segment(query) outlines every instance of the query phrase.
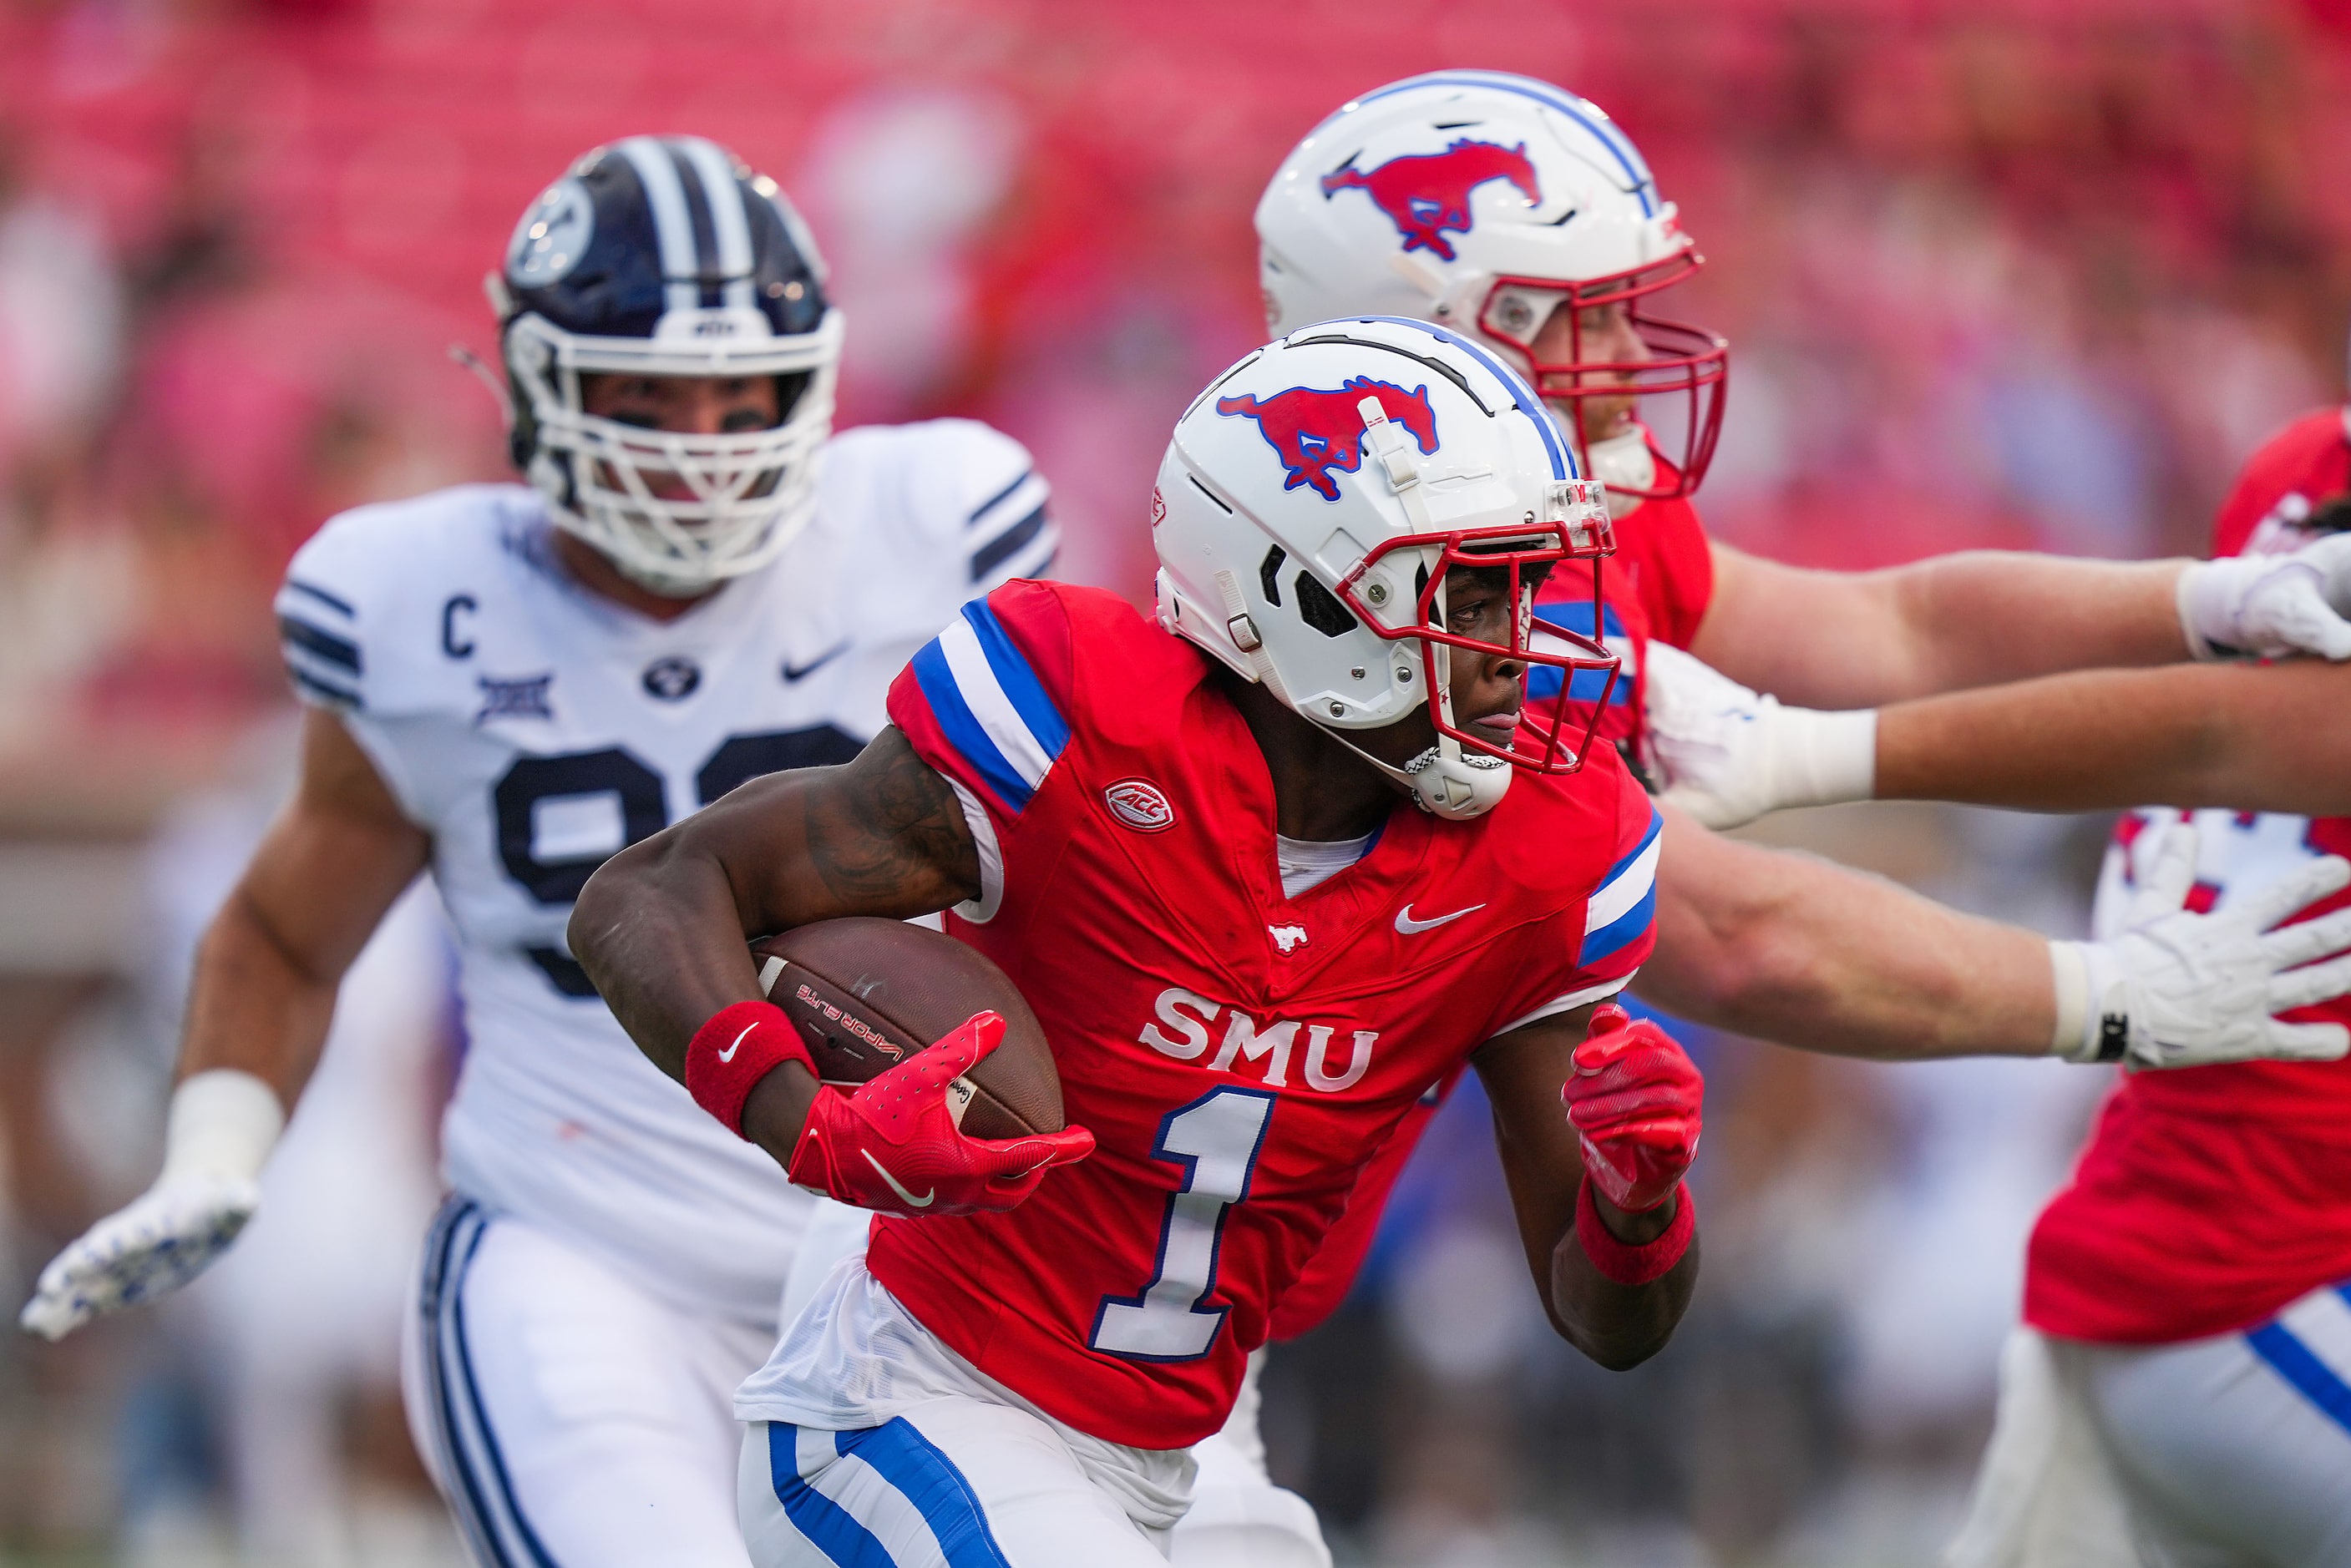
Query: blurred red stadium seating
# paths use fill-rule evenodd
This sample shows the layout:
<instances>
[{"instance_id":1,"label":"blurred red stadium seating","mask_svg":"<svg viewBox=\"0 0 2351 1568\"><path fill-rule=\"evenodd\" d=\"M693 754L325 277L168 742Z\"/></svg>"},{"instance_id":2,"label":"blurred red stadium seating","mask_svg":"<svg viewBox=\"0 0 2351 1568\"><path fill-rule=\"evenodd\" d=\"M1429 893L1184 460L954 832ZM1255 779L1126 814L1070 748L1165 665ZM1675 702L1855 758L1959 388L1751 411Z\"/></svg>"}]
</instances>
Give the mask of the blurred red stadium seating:
<instances>
[{"instance_id":1,"label":"blurred red stadium seating","mask_svg":"<svg viewBox=\"0 0 2351 1568\"><path fill-rule=\"evenodd\" d=\"M844 294L893 262L888 227L844 213L829 140L853 116L947 98L1009 125L1007 181L950 246L957 284L935 343L911 327L915 370L883 373L891 304L852 306L846 420L972 412L1029 440L1061 490L1075 574L1142 591L1148 564L1131 508L1168 421L1200 380L1259 337L1249 210L1281 152L1350 91L1442 63L1506 67L1555 78L1610 107L1641 143L1713 260L1687 308L1736 345L1729 442L1707 502L1724 534L1795 558L1859 566L1982 542L2135 553L2194 546L2203 514L2263 423L2333 389L2351 219L2351 78L2333 0L1719 0L1580 9L1523 0L1107 6L1057 0L851 5L817 0L218 0L155 7L78 0L0 12L0 201L10 181L98 214L135 296L126 405L92 441L93 462L132 515L154 513L162 452L196 511L249 539L252 611L282 556L327 508L371 492L387 472L314 473L340 406L440 429L436 459L392 470L429 479L498 472L484 402L439 357L453 337L491 354L479 286L523 204L582 149L631 131L687 130L721 139L794 189L842 265ZM172 343L235 337L183 319L211 311L255 333L223 376L295 389L162 401ZM243 458L188 457L265 408L281 409L276 437L239 431Z\"/></svg>"}]
</instances>

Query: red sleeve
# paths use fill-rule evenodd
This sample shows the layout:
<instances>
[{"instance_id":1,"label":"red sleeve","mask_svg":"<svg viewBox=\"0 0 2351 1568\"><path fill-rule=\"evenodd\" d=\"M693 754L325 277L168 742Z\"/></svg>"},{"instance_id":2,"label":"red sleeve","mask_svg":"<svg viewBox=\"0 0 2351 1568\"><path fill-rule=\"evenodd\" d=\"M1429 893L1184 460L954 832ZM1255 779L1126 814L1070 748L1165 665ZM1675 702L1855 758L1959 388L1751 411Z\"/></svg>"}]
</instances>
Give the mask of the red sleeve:
<instances>
[{"instance_id":1,"label":"red sleeve","mask_svg":"<svg viewBox=\"0 0 2351 1568\"><path fill-rule=\"evenodd\" d=\"M1687 648L1710 603L1714 576L1710 543L1693 506L1684 498L1646 502L1617 524L1618 552L1604 570L1619 576L1626 591L1637 599L1648 622L1649 634L1679 648Z\"/></svg>"},{"instance_id":2,"label":"red sleeve","mask_svg":"<svg viewBox=\"0 0 2351 1568\"><path fill-rule=\"evenodd\" d=\"M1662 848L1662 817L1613 753L1603 753L1618 791L1604 820L1610 858L1582 903L1537 926L1521 977L1507 994L1489 1030L1489 1037L1614 995L1627 984L1656 945L1656 877ZM1593 831L1588 815L1582 830Z\"/></svg>"}]
</instances>

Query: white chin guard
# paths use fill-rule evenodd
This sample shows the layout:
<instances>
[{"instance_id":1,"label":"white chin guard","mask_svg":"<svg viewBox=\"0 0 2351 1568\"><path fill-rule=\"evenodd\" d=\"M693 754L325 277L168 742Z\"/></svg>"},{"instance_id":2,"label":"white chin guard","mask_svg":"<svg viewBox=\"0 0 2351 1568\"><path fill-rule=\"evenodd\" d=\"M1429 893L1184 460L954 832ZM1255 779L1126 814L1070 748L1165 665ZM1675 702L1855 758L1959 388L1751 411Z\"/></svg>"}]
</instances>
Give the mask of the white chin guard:
<instances>
[{"instance_id":1,"label":"white chin guard","mask_svg":"<svg viewBox=\"0 0 2351 1568\"><path fill-rule=\"evenodd\" d=\"M1434 815L1450 820L1467 820L1484 815L1499 804L1510 785L1514 769L1500 758L1466 752L1447 736L1406 764L1405 769L1417 803Z\"/></svg>"}]
</instances>

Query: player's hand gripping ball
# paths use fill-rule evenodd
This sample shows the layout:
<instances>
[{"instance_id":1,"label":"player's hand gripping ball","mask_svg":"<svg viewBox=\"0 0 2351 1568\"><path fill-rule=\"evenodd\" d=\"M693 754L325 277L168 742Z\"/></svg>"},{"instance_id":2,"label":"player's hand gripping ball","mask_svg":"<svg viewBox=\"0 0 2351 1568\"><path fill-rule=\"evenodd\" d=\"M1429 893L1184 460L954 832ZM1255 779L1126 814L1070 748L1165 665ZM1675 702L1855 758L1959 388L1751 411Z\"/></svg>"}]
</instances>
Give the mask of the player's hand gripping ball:
<instances>
[{"instance_id":1,"label":"player's hand gripping ball","mask_svg":"<svg viewBox=\"0 0 2351 1568\"><path fill-rule=\"evenodd\" d=\"M1586 1039L1573 1053L1575 1071L1561 1091L1570 1120L1578 1132L1585 1171L1601 1193L1618 1208L1635 1213L1656 1209L1672 1196L1693 1160L1701 1131L1702 1076L1677 1044L1652 1021L1631 1019L1624 1008L1610 1002L1593 1011Z\"/></svg>"},{"instance_id":2,"label":"player's hand gripping ball","mask_svg":"<svg viewBox=\"0 0 2351 1568\"><path fill-rule=\"evenodd\" d=\"M939 1216L1008 1210L1030 1194L1051 1167L1082 1159L1094 1149L1093 1136L1081 1127L1008 1138L977 1138L962 1133L958 1115L970 1092L957 1082L1004 1041L1006 1021L994 1012L980 1012L935 1044L846 1093L829 1085L820 1089L787 1169L791 1180L857 1207L903 1216Z\"/></svg>"}]
</instances>

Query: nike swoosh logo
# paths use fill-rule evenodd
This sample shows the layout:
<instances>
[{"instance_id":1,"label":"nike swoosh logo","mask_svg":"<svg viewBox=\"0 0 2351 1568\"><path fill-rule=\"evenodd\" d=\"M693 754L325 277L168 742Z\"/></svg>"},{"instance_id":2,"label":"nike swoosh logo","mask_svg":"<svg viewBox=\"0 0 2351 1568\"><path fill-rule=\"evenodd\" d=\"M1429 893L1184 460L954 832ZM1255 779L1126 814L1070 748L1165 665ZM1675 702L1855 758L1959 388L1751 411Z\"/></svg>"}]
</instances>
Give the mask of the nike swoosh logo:
<instances>
[{"instance_id":1,"label":"nike swoosh logo","mask_svg":"<svg viewBox=\"0 0 2351 1568\"><path fill-rule=\"evenodd\" d=\"M732 1062L743 1041L758 1026L756 1023L745 1029L726 1049L717 1054L717 1060L723 1063Z\"/></svg>"},{"instance_id":2,"label":"nike swoosh logo","mask_svg":"<svg viewBox=\"0 0 2351 1568\"><path fill-rule=\"evenodd\" d=\"M918 1209L929 1207L935 1199L935 1188L918 1198L905 1187L867 1150L860 1150L861 1154L895 1193L911 1207Z\"/></svg>"},{"instance_id":3,"label":"nike swoosh logo","mask_svg":"<svg viewBox=\"0 0 2351 1568\"><path fill-rule=\"evenodd\" d=\"M795 666L788 661L781 668L781 678L788 683L797 683L849 649L850 643L845 640L805 665Z\"/></svg>"},{"instance_id":4,"label":"nike swoosh logo","mask_svg":"<svg viewBox=\"0 0 2351 1568\"><path fill-rule=\"evenodd\" d=\"M1486 907L1483 902L1429 919L1416 919L1412 916L1409 902L1395 917L1395 929L1401 935L1417 934L1438 927Z\"/></svg>"}]
</instances>

